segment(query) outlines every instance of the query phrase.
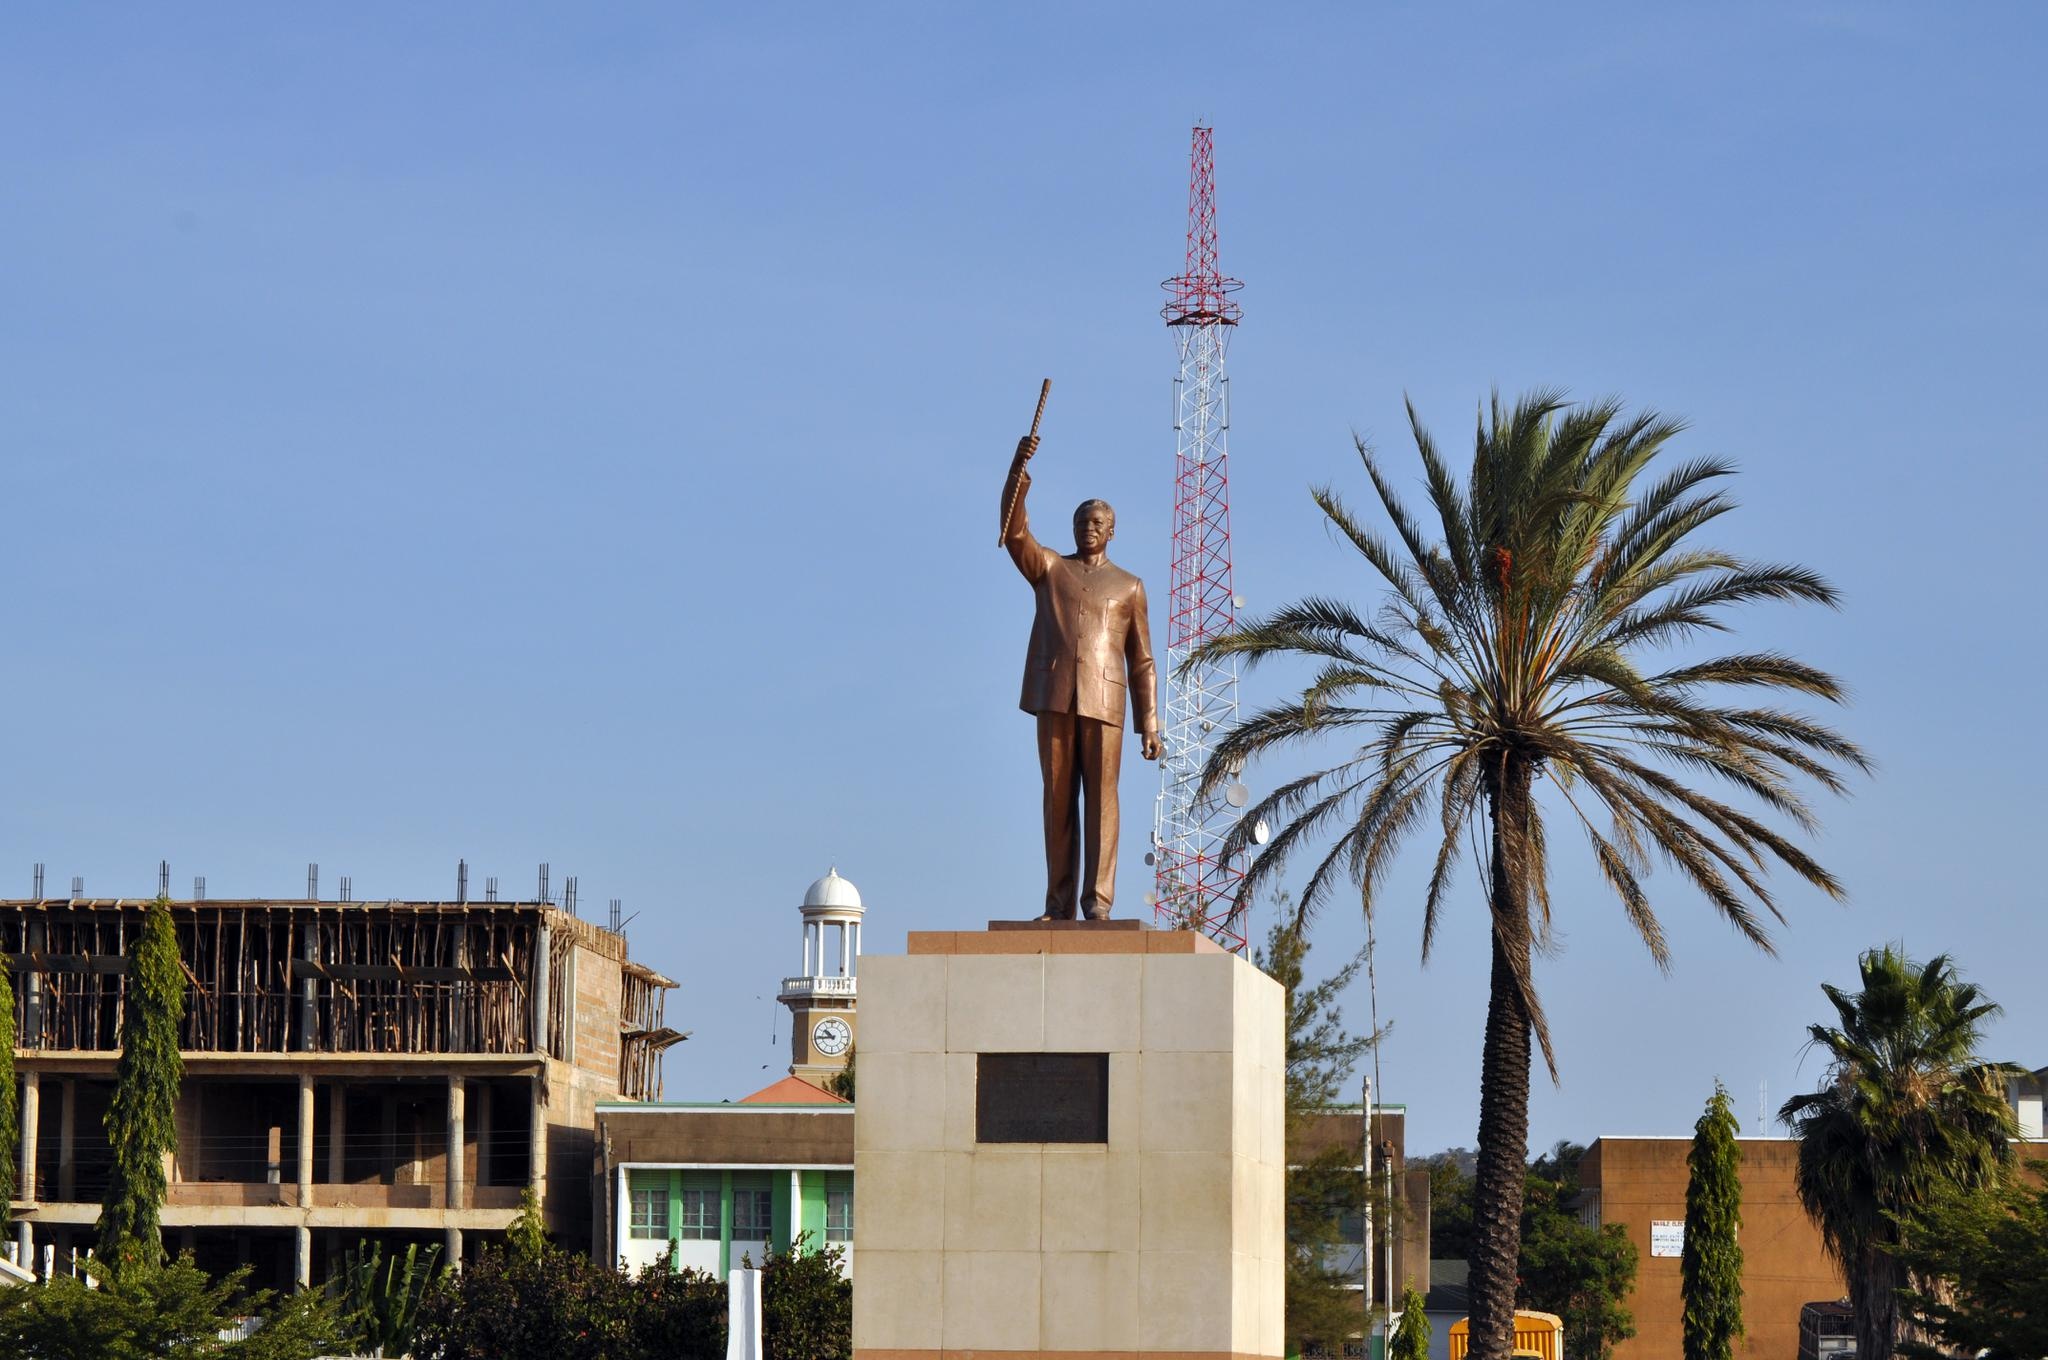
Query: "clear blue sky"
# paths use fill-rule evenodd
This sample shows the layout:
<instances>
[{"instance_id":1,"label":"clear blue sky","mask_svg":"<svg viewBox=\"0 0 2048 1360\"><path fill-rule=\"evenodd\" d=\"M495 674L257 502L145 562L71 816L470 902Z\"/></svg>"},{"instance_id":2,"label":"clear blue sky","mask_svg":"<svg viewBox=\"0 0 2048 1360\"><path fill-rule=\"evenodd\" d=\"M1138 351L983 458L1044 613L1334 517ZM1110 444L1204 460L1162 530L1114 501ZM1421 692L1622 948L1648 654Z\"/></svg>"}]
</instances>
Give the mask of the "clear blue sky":
<instances>
[{"instance_id":1,"label":"clear blue sky","mask_svg":"<svg viewBox=\"0 0 2048 1360\"><path fill-rule=\"evenodd\" d=\"M1180 6L487 6L14 8L0 22L0 502L6 518L0 880L25 894L33 861L100 894L147 894L159 857L220 895L296 894L309 859L365 897L449 894L458 857L522 890L545 859L594 905L625 898L635 954L678 977L672 1096L738 1096L782 1071L789 1032L769 997L799 961L798 896L835 862L867 895L871 951L900 949L902 932L1031 913L1040 885L1030 722L1013 708L1030 602L992 536L998 481L1043 375L1056 379L1039 466L1042 521L1095 494L1122 511L1115 557L1156 582L1165 573L1174 360L1156 282L1180 268L1189 124L1215 123L1224 267L1247 281L1231 360L1238 585L1256 609L1314 590L1371 593L1319 526L1304 489L1325 478L1362 491L1349 440L1359 430L1406 472L1403 392L1457 445L1490 386L1616 393L1690 418L1680 449L1741 462L1728 547L1820 567L1847 595L1841 614L1756 610L1749 640L1796 649L1856 686L1845 723L1882 769L1828 816L1820 851L1855 895L1845 909L1790 888L1779 959L1760 957L1662 875L1676 970L1661 978L1575 855L1559 856L1562 952L1540 966L1564 1070L1560 1089L1538 1081L1532 1139L1686 1131L1718 1075L1746 1117L1815 1081L1801 1030L1869 944L1949 952L2007 1008L1996 1056L2048 1063L2040 814L2042 371L2048 352L2042 12L2034 6L1298 6ZM1410 1105L1415 1150L1473 1141L1485 973L1481 906L1463 900L1424 970L1412 897L1390 896L1380 959L1386 1093ZM1130 760L1121 910L1140 913L1153 769ZM1332 912L1314 957L1334 966L1363 935L1356 913Z\"/></svg>"}]
</instances>

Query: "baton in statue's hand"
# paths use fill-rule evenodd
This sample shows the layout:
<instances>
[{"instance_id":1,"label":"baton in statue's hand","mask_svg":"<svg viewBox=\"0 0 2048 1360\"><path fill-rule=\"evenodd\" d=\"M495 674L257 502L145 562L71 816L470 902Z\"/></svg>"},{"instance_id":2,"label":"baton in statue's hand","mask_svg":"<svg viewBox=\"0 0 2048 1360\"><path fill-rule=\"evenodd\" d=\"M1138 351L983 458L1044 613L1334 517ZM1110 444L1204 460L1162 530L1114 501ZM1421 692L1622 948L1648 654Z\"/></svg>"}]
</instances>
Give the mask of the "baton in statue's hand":
<instances>
[{"instance_id":1,"label":"baton in statue's hand","mask_svg":"<svg viewBox=\"0 0 2048 1360\"><path fill-rule=\"evenodd\" d=\"M1041 390L1027 439L1036 439L1050 389L1050 377L1042 380ZM1015 507L1016 491L1013 488L1009 501L1005 504L1001 528L999 532L998 547L1005 542Z\"/></svg>"}]
</instances>

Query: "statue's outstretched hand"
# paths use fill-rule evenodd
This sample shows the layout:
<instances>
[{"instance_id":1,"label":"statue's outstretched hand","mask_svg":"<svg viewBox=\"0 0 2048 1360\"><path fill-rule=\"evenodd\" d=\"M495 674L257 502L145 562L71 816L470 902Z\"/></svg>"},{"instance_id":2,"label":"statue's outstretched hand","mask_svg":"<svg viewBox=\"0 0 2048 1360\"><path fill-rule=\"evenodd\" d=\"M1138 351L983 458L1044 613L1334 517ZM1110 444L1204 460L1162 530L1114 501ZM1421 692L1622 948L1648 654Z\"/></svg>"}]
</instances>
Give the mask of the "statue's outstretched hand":
<instances>
[{"instance_id":1,"label":"statue's outstretched hand","mask_svg":"<svg viewBox=\"0 0 2048 1360\"><path fill-rule=\"evenodd\" d=\"M1030 460L1038 450L1040 439L1035 435L1027 435L1019 440L1015 457L1015 462L1020 465Z\"/></svg>"}]
</instances>

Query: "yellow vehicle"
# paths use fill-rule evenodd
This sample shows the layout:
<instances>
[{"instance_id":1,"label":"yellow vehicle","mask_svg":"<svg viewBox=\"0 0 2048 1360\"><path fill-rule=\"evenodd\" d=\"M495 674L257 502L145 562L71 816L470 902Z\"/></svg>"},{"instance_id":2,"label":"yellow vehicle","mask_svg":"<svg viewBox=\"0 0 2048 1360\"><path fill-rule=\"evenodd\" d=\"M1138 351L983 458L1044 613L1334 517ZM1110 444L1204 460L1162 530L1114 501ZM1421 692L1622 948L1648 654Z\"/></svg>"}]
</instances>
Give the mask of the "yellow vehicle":
<instances>
[{"instance_id":1,"label":"yellow vehicle","mask_svg":"<svg viewBox=\"0 0 2048 1360\"><path fill-rule=\"evenodd\" d=\"M1517 1310L1515 1314L1513 1355L1517 1357L1532 1357L1536 1360L1563 1360L1562 1321L1557 1315L1539 1312ZM1469 1350L1469 1318L1462 1318L1451 1325L1448 1336L1449 1360L1465 1360Z\"/></svg>"}]
</instances>

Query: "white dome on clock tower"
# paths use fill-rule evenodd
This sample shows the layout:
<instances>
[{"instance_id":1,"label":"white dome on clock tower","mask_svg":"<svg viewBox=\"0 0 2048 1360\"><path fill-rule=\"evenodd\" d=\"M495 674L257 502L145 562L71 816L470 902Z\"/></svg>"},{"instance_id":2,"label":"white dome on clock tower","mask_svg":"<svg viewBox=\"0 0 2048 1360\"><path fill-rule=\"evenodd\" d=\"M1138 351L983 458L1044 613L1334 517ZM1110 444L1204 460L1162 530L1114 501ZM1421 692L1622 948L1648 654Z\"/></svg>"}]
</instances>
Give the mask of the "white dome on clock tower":
<instances>
[{"instance_id":1,"label":"white dome on clock tower","mask_svg":"<svg viewBox=\"0 0 2048 1360\"><path fill-rule=\"evenodd\" d=\"M806 890L800 908L802 927L802 973L783 979L778 999L792 1011L792 1074L818 1082L845 1067L854 1040L853 1030L864 907L859 890L833 867Z\"/></svg>"}]
</instances>

